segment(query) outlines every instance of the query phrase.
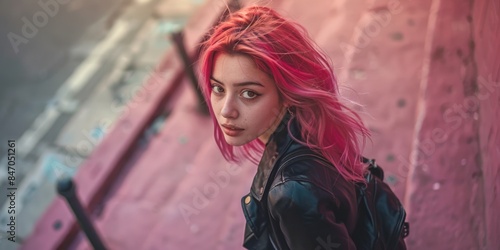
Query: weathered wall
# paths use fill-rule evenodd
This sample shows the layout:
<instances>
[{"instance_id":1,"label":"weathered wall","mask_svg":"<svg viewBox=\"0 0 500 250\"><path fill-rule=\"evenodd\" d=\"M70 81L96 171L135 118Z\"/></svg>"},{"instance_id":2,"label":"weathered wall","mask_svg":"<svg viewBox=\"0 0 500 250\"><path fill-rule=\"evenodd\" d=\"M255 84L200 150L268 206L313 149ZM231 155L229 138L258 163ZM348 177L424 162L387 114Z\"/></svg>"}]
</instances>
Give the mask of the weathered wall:
<instances>
[{"instance_id":1,"label":"weathered wall","mask_svg":"<svg viewBox=\"0 0 500 250\"><path fill-rule=\"evenodd\" d=\"M477 66L477 84L478 88L477 92L477 96L479 103L479 127L480 157L482 165L484 188L485 203L486 235L486 243L487 249L500 249L500 216L498 212L500 208L500 198L498 194L500 187L500 135L499 131L500 117L499 109L500 105L500 48L499 44L500 34L500 2L497 0L478 0L474 2L473 13L473 26L475 46L475 58Z\"/></svg>"},{"instance_id":2,"label":"weathered wall","mask_svg":"<svg viewBox=\"0 0 500 250\"><path fill-rule=\"evenodd\" d=\"M500 205L500 201L497 195L499 184L499 136L498 132L500 97L499 71L500 65L498 38L499 34L500 3L495 0L458 1L450 0L434 0L430 12L425 55L417 117L415 140L412 153L411 180L408 186L407 206L409 207L409 219L413 222L411 236L408 240L410 249L500 249L499 232L500 216L496 213Z\"/></svg>"}]
</instances>

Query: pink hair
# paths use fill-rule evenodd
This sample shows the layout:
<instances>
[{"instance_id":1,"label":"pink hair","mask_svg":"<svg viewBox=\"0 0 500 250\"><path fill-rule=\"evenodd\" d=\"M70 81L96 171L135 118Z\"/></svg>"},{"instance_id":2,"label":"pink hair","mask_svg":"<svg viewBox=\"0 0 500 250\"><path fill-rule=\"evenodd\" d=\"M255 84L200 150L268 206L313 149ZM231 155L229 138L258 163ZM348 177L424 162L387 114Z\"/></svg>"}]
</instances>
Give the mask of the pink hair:
<instances>
[{"instance_id":1,"label":"pink hair","mask_svg":"<svg viewBox=\"0 0 500 250\"><path fill-rule=\"evenodd\" d=\"M296 140L321 154L332 163L346 180L353 181L363 181L363 168L360 159L361 148L370 134L357 113L340 102L337 82L332 67L327 58L309 37L305 29L297 23L284 19L275 11L267 7L253 6L245 8L233 13L213 29L209 38L203 45L200 60L201 76L200 84L206 100L209 104L211 94L210 79L216 53L243 54L251 57L260 69L273 77L282 98L292 109L296 121L300 124L302 141ZM229 161L238 162L241 154L253 162L258 162L257 156L262 154L264 146L260 140L254 140L235 150L233 146L227 144L215 117L212 107L208 105L214 124L214 136L217 144L225 158ZM362 146L358 140L358 136L362 137Z\"/></svg>"}]
</instances>

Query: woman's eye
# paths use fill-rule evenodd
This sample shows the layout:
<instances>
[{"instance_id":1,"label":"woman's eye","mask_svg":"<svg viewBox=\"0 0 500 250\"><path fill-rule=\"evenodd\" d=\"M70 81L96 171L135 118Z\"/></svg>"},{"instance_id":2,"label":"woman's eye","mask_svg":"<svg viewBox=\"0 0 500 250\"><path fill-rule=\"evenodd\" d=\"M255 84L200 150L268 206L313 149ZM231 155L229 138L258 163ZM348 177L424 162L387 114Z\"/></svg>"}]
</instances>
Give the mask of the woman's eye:
<instances>
[{"instance_id":1,"label":"woman's eye","mask_svg":"<svg viewBox=\"0 0 500 250\"><path fill-rule=\"evenodd\" d=\"M212 91L218 94L223 92L224 91L223 88L217 85L212 85Z\"/></svg>"},{"instance_id":2,"label":"woman's eye","mask_svg":"<svg viewBox=\"0 0 500 250\"><path fill-rule=\"evenodd\" d=\"M242 95L244 98L249 99L253 99L258 96L258 94L252 91L249 91L247 90L243 92Z\"/></svg>"}]
</instances>

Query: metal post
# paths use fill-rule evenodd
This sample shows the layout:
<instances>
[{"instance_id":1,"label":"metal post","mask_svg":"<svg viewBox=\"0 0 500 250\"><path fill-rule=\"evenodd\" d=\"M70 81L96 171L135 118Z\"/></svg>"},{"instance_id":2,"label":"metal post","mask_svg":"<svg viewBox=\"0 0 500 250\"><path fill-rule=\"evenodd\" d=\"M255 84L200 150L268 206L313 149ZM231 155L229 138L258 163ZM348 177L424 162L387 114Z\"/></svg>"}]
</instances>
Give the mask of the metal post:
<instances>
[{"instance_id":1,"label":"metal post","mask_svg":"<svg viewBox=\"0 0 500 250\"><path fill-rule=\"evenodd\" d=\"M182 31L172 33L172 39L176 45L177 49L182 60L184 64L185 72L189 78L195 90L198 100L198 105L201 112L208 115L208 108L202 93L198 85L198 80L194 71L193 63L191 59L188 54L184 44L184 36Z\"/></svg>"},{"instance_id":2,"label":"metal post","mask_svg":"<svg viewBox=\"0 0 500 250\"><path fill-rule=\"evenodd\" d=\"M193 61L198 59L199 57L201 47L198 45L193 57L189 56L185 47L184 40L184 36L182 31L172 33L171 37L177 48L178 53L181 57L184 64L185 71L191 82L195 90L198 99L198 103L200 111L205 114L209 114L208 107L206 102L200 89L199 90L198 80L194 71ZM228 8L221 13L221 18L213 25L217 25L217 23L224 19L232 12L239 10L241 7L239 0L231 0L228 4ZM208 39L208 32L202 39L202 43Z\"/></svg>"},{"instance_id":3,"label":"metal post","mask_svg":"<svg viewBox=\"0 0 500 250\"><path fill-rule=\"evenodd\" d=\"M77 219L82 230L83 230L94 249L99 250L105 250L106 248L101 240L98 235L95 229L80 202L76 194L76 187L73 182L72 178L69 177L58 180L57 189L58 193L64 197L70 206L74 213Z\"/></svg>"}]
</instances>

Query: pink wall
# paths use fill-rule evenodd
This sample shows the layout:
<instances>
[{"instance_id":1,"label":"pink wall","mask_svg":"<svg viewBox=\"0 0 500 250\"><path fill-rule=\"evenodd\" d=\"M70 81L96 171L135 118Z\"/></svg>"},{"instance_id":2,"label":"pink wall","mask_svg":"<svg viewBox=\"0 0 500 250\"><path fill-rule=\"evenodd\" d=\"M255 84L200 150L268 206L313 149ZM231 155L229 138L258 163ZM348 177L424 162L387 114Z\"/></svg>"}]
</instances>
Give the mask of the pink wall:
<instances>
[{"instance_id":1,"label":"pink wall","mask_svg":"<svg viewBox=\"0 0 500 250\"><path fill-rule=\"evenodd\" d=\"M409 209L409 219L412 224L411 234L407 242L410 249L500 249L500 225L498 189L500 185L499 134L498 134L500 94L499 74L500 70L500 52L498 42L500 35L500 3L496 0L458 1L451 0L433 0L430 12L422 75L415 130L415 141L412 152L411 180L408 185L406 204Z\"/></svg>"},{"instance_id":2,"label":"pink wall","mask_svg":"<svg viewBox=\"0 0 500 250\"><path fill-rule=\"evenodd\" d=\"M478 92L477 96L480 102L479 109L479 136L482 168L484 184L486 229L487 249L500 249L500 216L498 212L500 208L500 199L499 195L500 183L500 135L499 131L500 117L499 106L500 108L500 48L499 44L500 34L500 2L497 0L479 0L474 3L473 12L473 25L475 48L475 58L477 65L477 77Z\"/></svg>"}]
</instances>

